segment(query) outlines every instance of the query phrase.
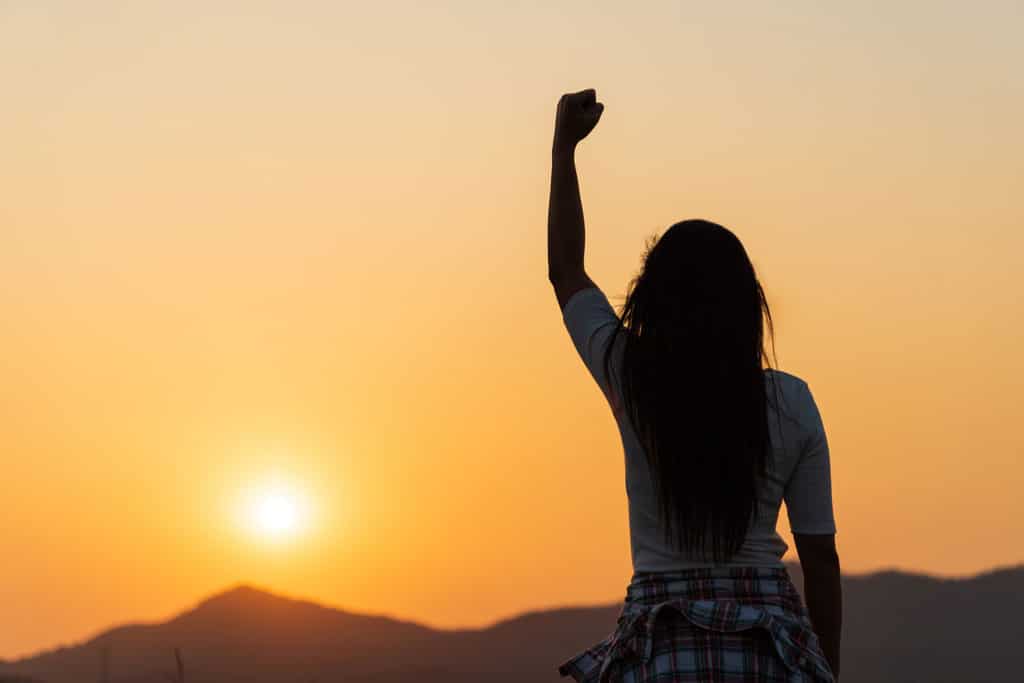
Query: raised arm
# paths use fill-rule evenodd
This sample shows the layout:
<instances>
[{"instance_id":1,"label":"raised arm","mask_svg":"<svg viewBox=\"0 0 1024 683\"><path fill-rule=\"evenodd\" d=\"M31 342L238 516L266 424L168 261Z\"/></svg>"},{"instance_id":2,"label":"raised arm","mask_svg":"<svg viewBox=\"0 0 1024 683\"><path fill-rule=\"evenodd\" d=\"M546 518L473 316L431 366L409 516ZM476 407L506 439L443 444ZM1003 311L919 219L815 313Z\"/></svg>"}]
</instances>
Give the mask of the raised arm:
<instances>
[{"instance_id":1,"label":"raised arm","mask_svg":"<svg viewBox=\"0 0 1024 683\"><path fill-rule=\"evenodd\" d=\"M604 106L596 100L596 90L590 89L563 95L558 103L552 152L552 165L548 220L548 274L559 304L563 308L571 296L580 290L593 285L584 268L585 227L575 160L575 149L578 143L590 133L600 119Z\"/></svg>"}]
</instances>

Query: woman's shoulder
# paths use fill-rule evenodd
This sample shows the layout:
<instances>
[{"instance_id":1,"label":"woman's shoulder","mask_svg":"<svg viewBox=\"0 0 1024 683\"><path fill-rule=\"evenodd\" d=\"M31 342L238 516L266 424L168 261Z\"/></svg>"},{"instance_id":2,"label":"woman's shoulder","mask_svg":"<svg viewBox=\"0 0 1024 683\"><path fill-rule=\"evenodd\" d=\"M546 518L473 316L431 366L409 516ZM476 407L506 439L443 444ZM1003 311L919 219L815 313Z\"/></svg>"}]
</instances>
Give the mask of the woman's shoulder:
<instances>
[{"instance_id":1,"label":"woman's shoulder","mask_svg":"<svg viewBox=\"0 0 1024 683\"><path fill-rule=\"evenodd\" d=\"M794 374L774 368L766 368L764 372L766 380L774 382L779 388L794 390L802 390L807 388L807 382L800 377Z\"/></svg>"},{"instance_id":2,"label":"woman's shoulder","mask_svg":"<svg viewBox=\"0 0 1024 683\"><path fill-rule=\"evenodd\" d=\"M807 382L795 374L776 369L770 368L765 370L767 395L770 406L797 423L803 428L808 428L814 421L814 402Z\"/></svg>"}]
</instances>

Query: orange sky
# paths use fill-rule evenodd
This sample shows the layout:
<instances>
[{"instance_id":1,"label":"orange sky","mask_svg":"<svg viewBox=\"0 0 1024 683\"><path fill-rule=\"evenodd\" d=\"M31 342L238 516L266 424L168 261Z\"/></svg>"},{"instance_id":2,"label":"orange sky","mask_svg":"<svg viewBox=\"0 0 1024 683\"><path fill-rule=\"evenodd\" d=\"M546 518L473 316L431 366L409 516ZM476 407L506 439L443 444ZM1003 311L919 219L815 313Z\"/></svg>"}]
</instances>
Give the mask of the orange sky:
<instances>
[{"instance_id":1,"label":"orange sky","mask_svg":"<svg viewBox=\"0 0 1024 683\"><path fill-rule=\"evenodd\" d=\"M84 3L5 2L0 10L0 188L0 438L3 468L0 657L80 639L116 622L163 617L240 580L356 610L388 613L444 626L481 624L528 608L617 600L630 576L622 459L614 423L566 337L545 275L544 240L550 135L556 99L563 90L596 87L607 111L579 158L589 234L588 270L617 303L636 267L645 236L684 217L707 217L733 228L753 255L775 313L780 365L808 380L821 407L832 446L838 546L847 571L894 567L957 575L1024 560L1024 438L1020 434L1024 320L1018 276L1024 266L1022 11L1015 1L959 8L950 3L859 4L839 12L806 1L783 11L673 3L535 3L497 10L492 3L458 2L441 11L413 3L244 2ZM275 543L249 534L236 509L246 490L274 476L304 492L309 522L296 538Z\"/></svg>"}]
</instances>

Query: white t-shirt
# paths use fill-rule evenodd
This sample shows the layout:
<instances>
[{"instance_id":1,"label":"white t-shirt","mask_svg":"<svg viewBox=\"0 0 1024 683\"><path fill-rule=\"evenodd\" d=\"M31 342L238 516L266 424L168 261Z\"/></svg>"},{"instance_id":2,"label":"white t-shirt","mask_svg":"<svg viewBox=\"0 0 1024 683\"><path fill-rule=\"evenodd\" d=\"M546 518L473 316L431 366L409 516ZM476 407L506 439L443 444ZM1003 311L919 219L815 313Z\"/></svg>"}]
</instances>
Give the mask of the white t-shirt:
<instances>
[{"instance_id":1,"label":"white t-shirt","mask_svg":"<svg viewBox=\"0 0 1024 683\"><path fill-rule=\"evenodd\" d=\"M771 567L784 566L781 559L788 547L775 530L781 503L785 501L792 532L802 534L835 534L831 489L829 450L821 417L807 384L796 376L776 370L765 370L766 382L775 382L781 398L782 412L778 415L773 391L769 391L769 422L773 446L774 468L764 479L759 495L760 516L750 528L740 551L725 565ZM644 453L627 416L613 410L624 448L632 559L634 572L657 572L717 566L710 561L681 552L665 543L653 484ZM596 286L575 292L563 309L563 319L577 350L591 374L607 397L611 396L604 368L605 351L620 321L605 296ZM621 365L621 345L617 342L611 359L613 374Z\"/></svg>"}]
</instances>

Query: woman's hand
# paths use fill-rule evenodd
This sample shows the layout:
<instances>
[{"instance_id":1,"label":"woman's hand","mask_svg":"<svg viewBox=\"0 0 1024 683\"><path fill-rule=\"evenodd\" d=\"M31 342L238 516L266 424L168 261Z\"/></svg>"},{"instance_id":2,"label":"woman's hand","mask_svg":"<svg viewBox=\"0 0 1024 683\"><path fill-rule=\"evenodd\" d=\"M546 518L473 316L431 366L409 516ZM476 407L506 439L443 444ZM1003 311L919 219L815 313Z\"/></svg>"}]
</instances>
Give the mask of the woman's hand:
<instances>
[{"instance_id":1,"label":"woman's hand","mask_svg":"<svg viewBox=\"0 0 1024 683\"><path fill-rule=\"evenodd\" d=\"M570 152L574 150L577 144L589 134L597 124L604 109L604 105L596 101L596 92L593 88L573 93L564 94L559 100L557 109L553 147L553 152Z\"/></svg>"}]
</instances>

